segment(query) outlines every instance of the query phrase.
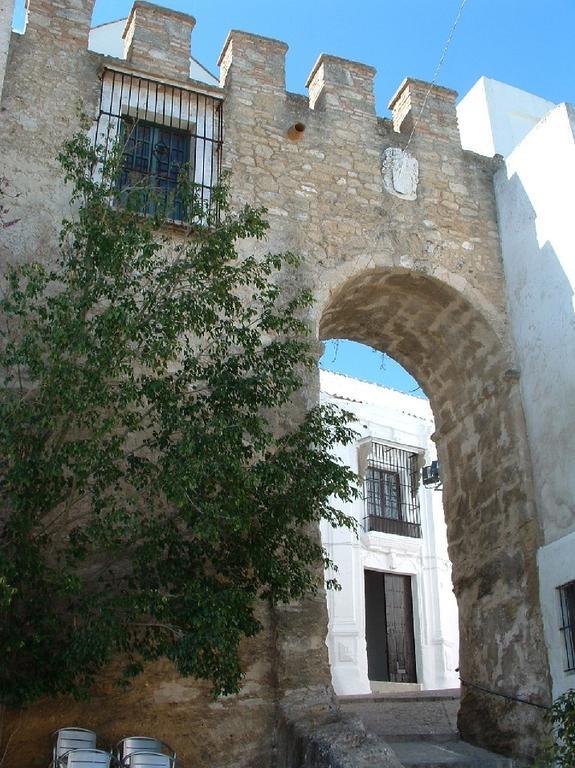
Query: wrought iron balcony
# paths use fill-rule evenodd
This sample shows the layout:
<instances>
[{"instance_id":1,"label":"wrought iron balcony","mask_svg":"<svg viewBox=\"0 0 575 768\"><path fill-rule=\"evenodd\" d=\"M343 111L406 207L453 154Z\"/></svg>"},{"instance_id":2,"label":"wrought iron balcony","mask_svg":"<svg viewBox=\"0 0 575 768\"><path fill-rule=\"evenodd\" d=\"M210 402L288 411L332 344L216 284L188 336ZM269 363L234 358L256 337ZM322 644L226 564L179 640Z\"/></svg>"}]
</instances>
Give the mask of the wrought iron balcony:
<instances>
[{"instance_id":1,"label":"wrought iron balcony","mask_svg":"<svg viewBox=\"0 0 575 768\"><path fill-rule=\"evenodd\" d=\"M364 523L365 530L418 538L422 536L421 527L419 497L419 454L374 442L371 446L364 483L364 497L366 512Z\"/></svg>"}]
</instances>

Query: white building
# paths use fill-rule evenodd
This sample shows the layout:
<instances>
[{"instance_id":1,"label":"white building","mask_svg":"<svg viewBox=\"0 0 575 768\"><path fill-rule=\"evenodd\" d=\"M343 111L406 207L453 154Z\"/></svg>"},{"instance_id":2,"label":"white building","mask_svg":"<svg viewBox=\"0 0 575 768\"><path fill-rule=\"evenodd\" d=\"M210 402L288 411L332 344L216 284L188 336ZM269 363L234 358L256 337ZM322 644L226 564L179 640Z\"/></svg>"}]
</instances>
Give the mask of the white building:
<instances>
[{"instance_id":1,"label":"white building","mask_svg":"<svg viewBox=\"0 0 575 768\"><path fill-rule=\"evenodd\" d=\"M363 478L362 496L344 510L358 521L358 536L346 529L333 529L326 523L322 524L322 541L338 568L336 575L342 591L328 590L329 631L327 640L334 688L338 694L362 694L412 685L426 689L458 687L458 628L457 607L451 584L451 568L447 552L446 531L440 491L421 486L421 468L435 459L434 446L430 439L435 427L429 403L422 399L327 371L320 371L321 402L335 404L354 414L354 428L359 435L355 444L337 449L339 457Z\"/></svg>"},{"instance_id":2,"label":"white building","mask_svg":"<svg viewBox=\"0 0 575 768\"><path fill-rule=\"evenodd\" d=\"M567 103L557 105L497 81L481 78L457 107L463 147L487 155L498 153L505 157L504 165L494 176L512 334L517 353L537 503L544 538L538 553L540 577L540 594L554 697L575 686L575 302L575 108Z\"/></svg>"}]
</instances>

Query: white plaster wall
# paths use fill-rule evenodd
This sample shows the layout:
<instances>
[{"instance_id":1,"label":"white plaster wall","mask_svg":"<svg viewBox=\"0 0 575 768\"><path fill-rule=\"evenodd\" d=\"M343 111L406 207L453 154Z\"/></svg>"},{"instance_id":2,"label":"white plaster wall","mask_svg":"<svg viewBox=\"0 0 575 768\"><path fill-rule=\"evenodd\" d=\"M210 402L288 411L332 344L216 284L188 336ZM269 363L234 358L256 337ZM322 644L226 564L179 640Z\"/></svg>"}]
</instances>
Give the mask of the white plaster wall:
<instances>
[{"instance_id":1,"label":"white plaster wall","mask_svg":"<svg viewBox=\"0 0 575 768\"><path fill-rule=\"evenodd\" d=\"M507 158L506 165L494 176L511 325L521 372L521 388L533 465L536 496L546 544L575 530L575 472L573 468L575 449L575 318L573 299L575 287L575 111L563 103L549 112Z\"/></svg>"},{"instance_id":2,"label":"white plaster wall","mask_svg":"<svg viewBox=\"0 0 575 768\"><path fill-rule=\"evenodd\" d=\"M367 671L364 592L364 568L411 575L418 682L426 689L458 687L458 639L457 608L451 585L451 568L447 553L446 532L440 493L420 487L421 518L423 537L418 539L375 532L362 533L357 537L345 529L334 529L324 523L321 529L322 541L338 567L336 576L342 588L340 592L328 591L329 627L327 641L334 688L339 695L366 694L371 692ZM360 436L357 441L373 438L425 455L427 464L436 455L430 436L435 428L428 401L330 372L320 371L322 401L335 403L356 415L354 427ZM358 445L337 448L337 455L354 470L358 470ZM364 501L359 499L345 509L362 525L365 514Z\"/></svg>"},{"instance_id":3,"label":"white plaster wall","mask_svg":"<svg viewBox=\"0 0 575 768\"><path fill-rule=\"evenodd\" d=\"M575 688L575 672L565 672L566 656L563 637L559 629L561 622L559 594L557 588L575 579L575 532L568 535L541 548L538 553L538 562L540 574L540 596L544 625L545 637L548 650L553 689L554 699L571 688Z\"/></svg>"},{"instance_id":4,"label":"white plaster wall","mask_svg":"<svg viewBox=\"0 0 575 768\"><path fill-rule=\"evenodd\" d=\"M190 77L195 80L216 86L220 86L219 77L215 76L205 67L191 56L190 63Z\"/></svg>"},{"instance_id":5,"label":"white plaster wall","mask_svg":"<svg viewBox=\"0 0 575 768\"><path fill-rule=\"evenodd\" d=\"M564 651L559 627L557 587L575 579L575 473L573 469L575 454L575 222L575 112L570 105L561 104L546 114L506 159L506 165L494 176L500 227L500 232L512 331L521 372L521 388L532 461L536 498L545 544L538 552L541 607L554 697L575 686L575 676L564 672Z\"/></svg>"},{"instance_id":6,"label":"white plaster wall","mask_svg":"<svg viewBox=\"0 0 575 768\"><path fill-rule=\"evenodd\" d=\"M94 27L90 30L88 47L92 51L117 58L124 58L124 47L122 35L126 24L127 18L123 18L112 22L107 23Z\"/></svg>"},{"instance_id":7,"label":"white plaster wall","mask_svg":"<svg viewBox=\"0 0 575 768\"><path fill-rule=\"evenodd\" d=\"M458 613L456 600L452 592L451 565L447 551L447 534L441 498L442 493L422 488L420 495L423 535L423 578L422 583L423 593L422 608L426 614L425 633L422 639L425 660L423 685L424 689L434 689L459 687L459 680L457 672L459 658L458 635Z\"/></svg>"},{"instance_id":8,"label":"white plaster wall","mask_svg":"<svg viewBox=\"0 0 575 768\"><path fill-rule=\"evenodd\" d=\"M535 95L490 78L481 77L459 103L457 109L461 140L463 148L489 156L496 154L507 156L555 105L551 102Z\"/></svg>"},{"instance_id":9,"label":"white plaster wall","mask_svg":"<svg viewBox=\"0 0 575 768\"><path fill-rule=\"evenodd\" d=\"M490 157L496 154L491 124L485 84L487 78L481 77L464 97L460 101L457 106L457 114L462 148Z\"/></svg>"},{"instance_id":10,"label":"white plaster wall","mask_svg":"<svg viewBox=\"0 0 575 768\"><path fill-rule=\"evenodd\" d=\"M575 579L575 421L575 110L568 104L554 105L546 100L494 80L481 78L458 105L458 116L463 147L489 156L495 152L506 156L505 165L494 178L511 329L520 368L522 398L526 420L537 504L545 543L538 553L541 603L554 697L575 685L575 675L565 675L562 640L559 627L557 587Z\"/></svg>"}]
</instances>

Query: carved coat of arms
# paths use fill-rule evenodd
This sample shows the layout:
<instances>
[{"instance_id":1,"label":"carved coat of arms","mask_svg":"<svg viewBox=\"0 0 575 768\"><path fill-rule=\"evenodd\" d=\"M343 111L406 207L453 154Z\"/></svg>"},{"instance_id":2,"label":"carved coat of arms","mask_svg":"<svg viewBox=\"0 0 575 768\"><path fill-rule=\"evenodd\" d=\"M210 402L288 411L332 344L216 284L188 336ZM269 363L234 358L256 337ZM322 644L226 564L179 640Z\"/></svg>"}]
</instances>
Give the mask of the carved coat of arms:
<instances>
[{"instance_id":1,"label":"carved coat of arms","mask_svg":"<svg viewBox=\"0 0 575 768\"><path fill-rule=\"evenodd\" d=\"M415 200L417 195L418 173L418 162L414 157L400 148L388 147L383 154L383 162L382 169L384 188L389 193L406 200Z\"/></svg>"}]
</instances>

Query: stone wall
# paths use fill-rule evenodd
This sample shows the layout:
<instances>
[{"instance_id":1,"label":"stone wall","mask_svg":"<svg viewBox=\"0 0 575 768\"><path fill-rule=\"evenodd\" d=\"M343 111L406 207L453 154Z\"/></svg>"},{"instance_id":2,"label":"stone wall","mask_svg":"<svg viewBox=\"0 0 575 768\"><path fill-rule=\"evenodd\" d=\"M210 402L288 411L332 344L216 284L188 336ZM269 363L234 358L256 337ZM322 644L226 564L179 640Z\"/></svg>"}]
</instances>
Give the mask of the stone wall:
<instances>
[{"instance_id":1,"label":"stone wall","mask_svg":"<svg viewBox=\"0 0 575 768\"><path fill-rule=\"evenodd\" d=\"M310 101L284 93L283 44L232 32L223 55L226 102L226 157L233 176L237 201L258 201L269 208L271 248L296 250L306 257L300 280L312 286L317 302L313 318L321 338L349 338L388 352L416 376L430 397L437 424L436 438L445 476L445 503L454 581L460 612L461 678L494 690L542 703L548 700L548 677L537 595L535 552L540 534L534 509L530 467L515 359L508 333L492 180L497 164L461 150L458 137L453 92L435 87L430 92L422 115L428 85L407 79L391 102L394 123L376 118L368 86L373 69L322 55L309 80ZM503 751L532 749L539 719L538 710L465 687L459 724L466 737ZM420 163L416 200L408 200L385 192L380 167L387 147L404 148L414 127L408 151ZM285 133L296 121L307 125L302 141L291 143Z\"/></svg>"},{"instance_id":2,"label":"stone wall","mask_svg":"<svg viewBox=\"0 0 575 768\"><path fill-rule=\"evenodd\" d=\"M132 735L152 735L162 739L176 750L183 766L204 768L258 768L269 764L276 720L275 693L274 645L269 613L262 605L257 617L264 623L264 630L255 638L244 643L242 658L246 675L241 694L214 700L207 684L179 677L168 662L151 664L129 689L123 690L116 685L116 670L110 670L102 676L90 701L80 702L61 697L55 700L43 700L21 713L10 713L3 729L3 739L13 733L2 768L46 768L51 758L51 733L61 727L74 725L95 730L105 748L115 745L121 738Z\"/></svg>"},{"instance_id":3,"label":"stone wall","mask_svg":"<svg viewBox=\"0 0 575 768\"><path fill-rule=\"evenodd\" d=\"M388 352L416 376L430 397L436 420L438 449L445 475L445 504L455 589L460 607L461 677L494 690L539 701L548 700L549 685L539 606L535 551L539 541L515 359L508 332L492 182L496 164L460 149L453 91L406 79L391 102L393 121L379 119L374 112L373 68L322 54L307 81L311 99L286 93L284 73L285 43L232 30L220 59L224 106L224 166L231 171L232 200L267 206L271 230L264 250L293 250L303 255L303 266L286 291L307 284L316 298L308 320L321 338L348 337ZM321 707L329 709L325 603L323 596L277 610L275 620L245 655L254 664L244 692L237 698L211 704L202 686L174 679L169 671L158 666L128 694L106 693L106 715L101 715L101 697L94 705L41 704L26 715L31 725L16 736L13 749L40 744L41 735L65 719L124 731L150 729L174 742L187 764L246 767L266 764L271 757L272 720L276 702L298 698L298 709L283 708L279 724L300 719L302 739L313 739L314 716L302 714L322 690ZM30 0L30 20L25 36L13 36L2 99L0 142L6 173L19 197L12 206L21 223L6 231L4 258L50 257L60 219L68 212L67 195L54 159L62 141L77 125L75 109L80 98L87 113L96 116L100 70L105 58L86 51L91 0ZM460 730L471 740L503 752L531 753L540 723L538 710L466 688L460 715ZM139 2L130 23L154 24L169 43L146 59L141 52L130 62L105 59L106 66L137 67L153 77L187 85L181 60L174 62L169 45L170 13ZM296 122L306 125L300 142L291 141L286 134ZM321 761L289 762L278 746L277 764L322 765ZM309 404L318 398L317 380L302 395ZM130 27L131 50L147 36ZM185 33L177 37L173 55L181 57Z\"/></svg>"}]
</instances>

